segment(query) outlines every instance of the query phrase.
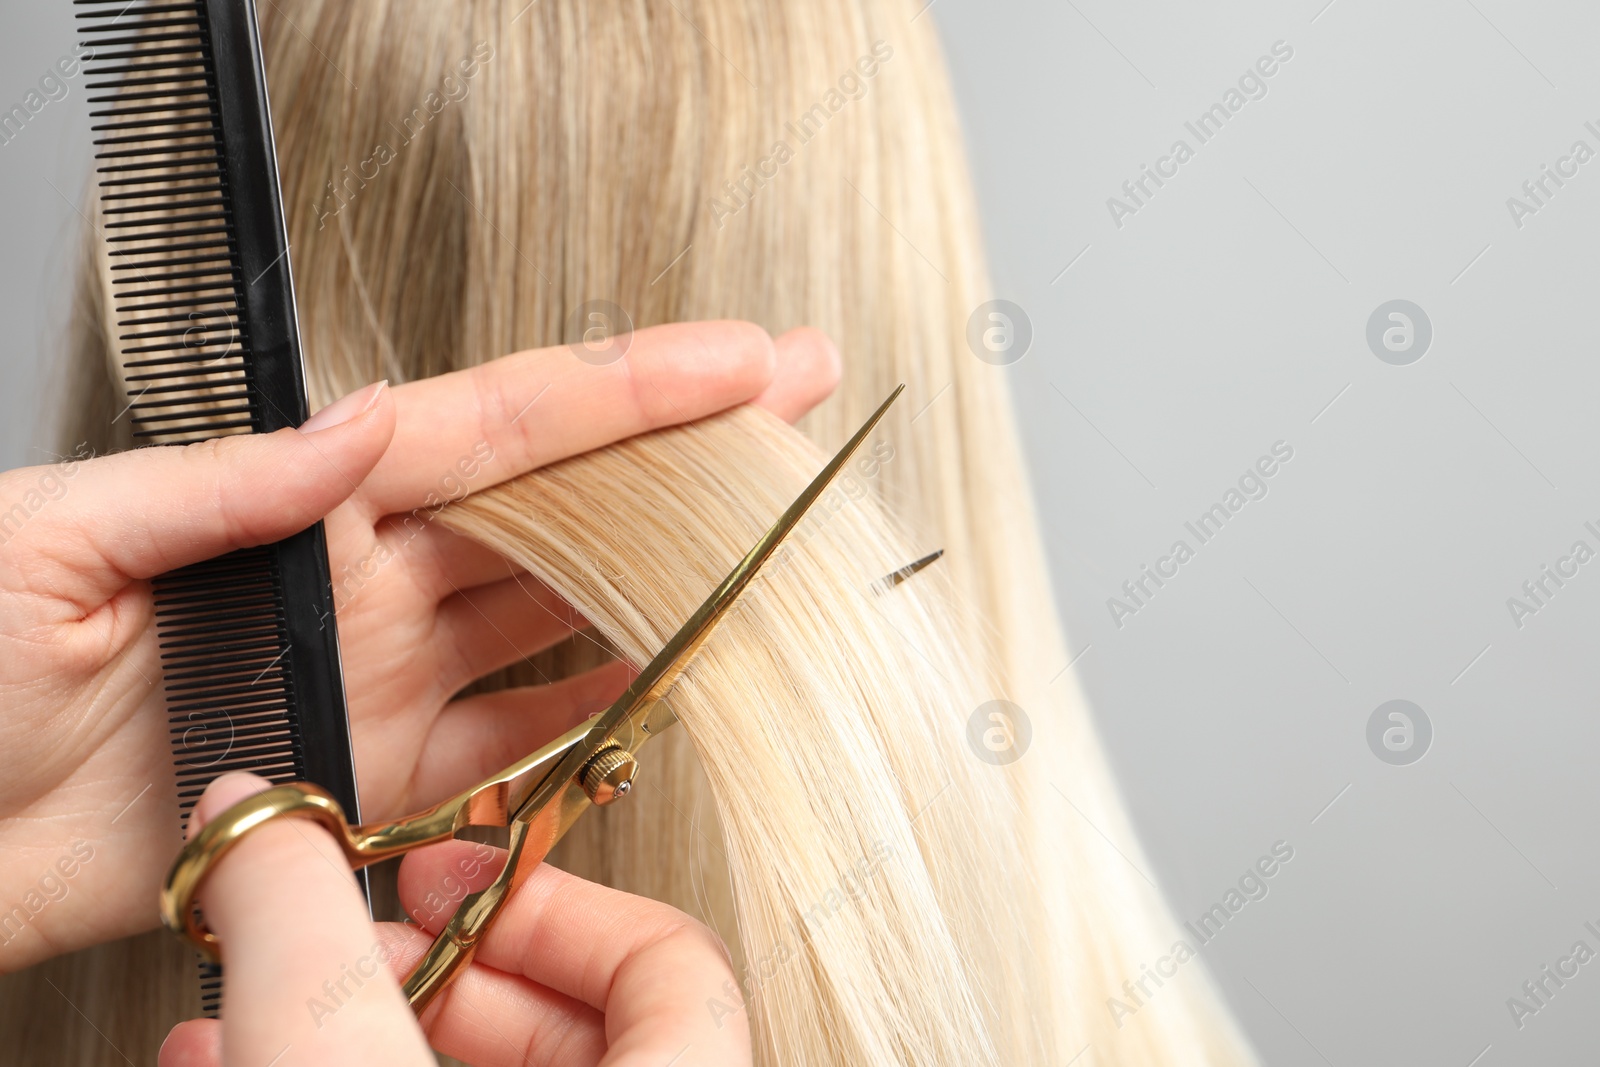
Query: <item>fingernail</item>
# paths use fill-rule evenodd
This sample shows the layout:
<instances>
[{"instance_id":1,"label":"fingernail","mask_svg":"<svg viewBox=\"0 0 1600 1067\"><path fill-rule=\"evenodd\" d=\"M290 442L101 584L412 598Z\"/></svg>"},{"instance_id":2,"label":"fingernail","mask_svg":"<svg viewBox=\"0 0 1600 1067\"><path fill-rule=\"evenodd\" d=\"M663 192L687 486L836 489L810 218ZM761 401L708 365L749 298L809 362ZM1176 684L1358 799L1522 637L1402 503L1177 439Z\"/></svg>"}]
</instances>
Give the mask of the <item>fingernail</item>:
<instances>
[{"instance_id":1,"label":"fingernail","mask_svg":"<svg viewBox=\"0 0 1600 1067\"><path fill-rule=\"evenodd\" d=\"M302 433L309 434L335 427L348 422L372 409L380 399L388 384L386 379L363 388L340 399L317 412L300 427Z\"/></svg>"}]
</instances>

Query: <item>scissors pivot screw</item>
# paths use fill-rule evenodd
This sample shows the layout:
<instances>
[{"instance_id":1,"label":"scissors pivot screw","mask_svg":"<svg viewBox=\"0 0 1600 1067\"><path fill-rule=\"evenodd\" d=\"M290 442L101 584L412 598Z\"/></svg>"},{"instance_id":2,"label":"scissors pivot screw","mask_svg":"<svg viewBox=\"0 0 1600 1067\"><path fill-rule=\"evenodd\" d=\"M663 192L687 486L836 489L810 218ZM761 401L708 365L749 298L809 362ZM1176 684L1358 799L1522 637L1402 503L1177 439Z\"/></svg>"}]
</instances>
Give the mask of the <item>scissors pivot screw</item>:
<instances>
[{"instance_id":1,"label":"scissors pivot screw","mask_svg":"<svg viewBox=\"0 0 1600 1067\"><path fill-rule=\"evenodd\" d=\"M632 754L619 746L602 749L587 765L581 775L581 784L587 796L595 805L605 805L627 795L631 790L632 779L637 769L637 764Z\"/></svg>"}]
</instances>

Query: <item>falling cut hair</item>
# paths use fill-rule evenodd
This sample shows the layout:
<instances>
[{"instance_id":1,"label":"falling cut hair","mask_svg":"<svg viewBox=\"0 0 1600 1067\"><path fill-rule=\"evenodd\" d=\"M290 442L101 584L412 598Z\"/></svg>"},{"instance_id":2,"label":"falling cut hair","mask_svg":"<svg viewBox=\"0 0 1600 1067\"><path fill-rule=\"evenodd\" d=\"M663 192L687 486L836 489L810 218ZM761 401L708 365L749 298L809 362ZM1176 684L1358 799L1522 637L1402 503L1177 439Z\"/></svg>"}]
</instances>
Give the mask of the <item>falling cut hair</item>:
<instances>
[{"instance_id":1,"label":"falling cut hair","mask_svg":"<svg viewBox=\"0 0 1600 1067\"><path fill-rule=\"evenodd\" d=\"M575 672L616 654L641 665L842 440L902 380L909 395L870 451L712 643L672 697L684 725L644 752L637 796L580 821L551 859L577 874L670 903L708 922L730 945L761 1064L1056 1064L1197 1067L1254 1061L1197 963L1127 1014L1109 1006L1181 937L1160 896L1138 872L1139 854L1065 650L1007 395L1006 370L975 359L965 340L969 314L991 296L954 111L933 24L918 0L277 0L260 8L313 407L379 378L408 381L581 337L585 302L609 301L636 325L723 318L824 329L844 353L838 392L793 429L752 408L645 436L540 470L446 508L440 520L505 554L575 605L597 632L533 659L540 678ZM118 1038L147 1049L193 1008L188 952L156 934L41 965ZM92 238L80 291L66 437L114 448L118 389L103 243ZM7 987L30 1021L5 1021L34 1063L79 1063L57 995L24 974ZM1032 726L1031 746L1005 766L977 758L968 723L992 699L1021 706ZM936 547L944 560L886 595L871 580ZM131 988L122 978L133 968L161 968L164 976Z\"/></svg>"}]
</instances>

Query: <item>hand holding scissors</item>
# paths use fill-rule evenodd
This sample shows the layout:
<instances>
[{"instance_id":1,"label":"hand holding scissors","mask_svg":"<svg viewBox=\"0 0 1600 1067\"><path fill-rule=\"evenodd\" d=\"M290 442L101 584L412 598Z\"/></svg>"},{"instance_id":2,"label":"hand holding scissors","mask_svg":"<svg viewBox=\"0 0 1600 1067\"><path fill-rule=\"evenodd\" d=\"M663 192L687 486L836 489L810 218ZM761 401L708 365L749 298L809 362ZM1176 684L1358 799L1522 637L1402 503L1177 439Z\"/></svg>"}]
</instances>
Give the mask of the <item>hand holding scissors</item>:
<instances>
[{"instance_id":1,"label":"hand holding scissors","mask_svg":"<svg viewBox=\"0 0 1600 1067\"><path fill-rule=\"evenodd\" d=\"M404 994L419 1014L473 960L488 927L554 844L591 805L610 803L628 794L637 766L635 755L645 742L677 721L665 697L673 685L757 574L857 450L899 394L898 388L815 478L607 711L475 786L409 818L351 828L333 798L312 785L281 785L240 801L209 820L175 860L162 894L162 921L215 957L220 955L219 938L205 926L195 909L196 894L226 854L256 832L271 827L279 840L286 837L275 824L310 822L328 830L346 862L355 867L450 840L469 825L509 827L510 852L498 872L485 885L470 892L406 980Z\"/></svg>"},{"instance_id":2,"label":"hand holding scissors","mask_svg":"<svg viewBox=\"0 0 1600 1067\"><path fill-rule=\"evenodd\" d=\"M243 839L205 885L206 917L230 953L224 1018L192 1020L175 1027L161 1051L160 1067L214 1067L222 1063L280 1067L364 1063L420 1067L436 1063L428 1047L481 1067L640 1064L681 1067L743 1067L750 1063L749 1033L725 950L715 934L693 918L665 904L597 885L539 864L512 895L481 941L475 959L419 1022L399 986L449 917L449 906L493 879L505 853L460 840L409 855L399 874L401 902L420 926L370 922L337 843L315 823L281 820ZM202 819L269 786L254 776L232 775L215 782L196 809Z\"/></svg>"}]
</instances>

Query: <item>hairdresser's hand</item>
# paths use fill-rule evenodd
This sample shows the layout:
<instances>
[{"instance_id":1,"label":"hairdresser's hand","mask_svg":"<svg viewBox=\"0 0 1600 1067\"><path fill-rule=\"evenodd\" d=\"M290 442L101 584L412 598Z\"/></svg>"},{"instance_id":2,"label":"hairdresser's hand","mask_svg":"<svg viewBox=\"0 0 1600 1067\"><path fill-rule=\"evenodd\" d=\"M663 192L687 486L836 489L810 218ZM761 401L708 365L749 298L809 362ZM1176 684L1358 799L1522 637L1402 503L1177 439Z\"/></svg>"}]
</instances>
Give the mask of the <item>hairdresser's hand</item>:
<instances>
[{"instance_id":1,"label":"hairdresser's hand","mask_svg":"<svg viewBox=\"0 0 1600 1067\"><path fill-rule=\"evenodd\" d=\"M828 393L837 377L837 354L815 331L793 332L776 343L747 323L665 326L636 332L626 358L606 366L587 365L565 347L522 353L467 371L396 387L364 389L320 412L302 428L184 448L160 448L0 473L0 856L0 971L154 925L154 894L177 846L178 816L148 578L231 550L278 540L326 516L364 816L382 818L461 788L560 730L626 683L620 666L550 686L452 701L463 685L568 636L571 613L536 583L432 523L431 507L546 464L660 426L694 419L752 399L792 419Z\"/></svg>"},{"instance_id":2,"label":"hairdresser's hand","mask_svg":"<svg viewBox=\"0 0 1600 1067\"><path fill-rule=\"evenodd\" d=\"M395 388L398 425L389 451L352 497L327 520L338 623L350 700L363 819L403 815L469 786L601 709L625 689L632 671L622 662L550 684L451 700L470 682L565 640L584 622L549 590L499 556L432 520L439 505L542 466L659 427L699 418L753 398L786 418L795 418L830 393L838 377L837 353L817 330L794 331L775 342L749 324L721 323L648 329L635 333L626 360L599 368L580 361L566 346L517 356L477 369Z\"/></svg>"},{"instance_id":3,"label":"hairdresser's hand","mask_svg":"<svg viewBox=\"0 0 1600 1067\"><path fill-rule=\"evenodd\" d=\"M427 1046L481 1067L693 1064L697 1067L746 1067L751 1061L749 1030L725 950L715 935L680 911L541 867L513 894L480 946L475 961L429 1009L420 1028L398 986L463 895L492 881L505 854L481 845L455 842L408 856L399 879L402 900L428 933L401 924L371 924L334 840L316 824L279 822L247 836L210 875L201 893L208 924L222 941L226 975L224 1019L187 1021L174 1029L159 1054L160 1067L221 1067L222 1063L432 1065ZM198 806L201 820L267 785L260 778L232 774L214 783Z\"/></svg>"}]
</instances>

